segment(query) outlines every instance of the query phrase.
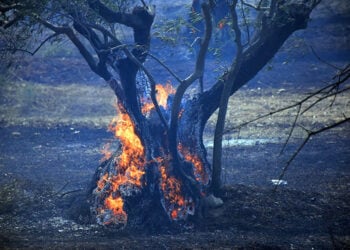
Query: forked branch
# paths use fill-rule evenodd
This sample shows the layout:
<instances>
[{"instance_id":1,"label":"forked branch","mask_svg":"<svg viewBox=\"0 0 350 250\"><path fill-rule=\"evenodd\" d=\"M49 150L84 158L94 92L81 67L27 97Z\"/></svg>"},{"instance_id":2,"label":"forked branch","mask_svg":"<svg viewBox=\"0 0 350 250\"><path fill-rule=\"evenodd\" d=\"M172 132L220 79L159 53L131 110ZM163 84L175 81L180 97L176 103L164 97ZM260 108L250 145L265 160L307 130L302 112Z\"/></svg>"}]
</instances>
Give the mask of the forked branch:
<instances>
[{"instance_id":1,"label":"forked branch","mask_svg":"<svg viewBox=\"0 0 350 250\"><path fill-rule=\"evenodd\" d=\"M176 91L173 102L171 113L170 123L169 130L170 130L169 137L169 141L172 145L171 150L175 154L177 151L177 138L178 117L180 109L182 99L184 94L187 89L192 83L203 75L205 63L205 58L208 48L212 33L212 25L211 20L210 9L209 4L202 4L202 9L206 26L204 38L201 44L198 56L197 58L194 72L184 80L182 80Z\"/></svg>"},{"instance_id":2,"label":"forked branch","mask_svg":"<svg viewBox=\"0 0 350 250\"><path fill-rule=\"evenodd\" d=\"M314 136L321 133L339 126L344 124L350 121L350 118L346 118L333 124L314 131L310 131L304 128L304 129L307 133L307 136L302 143L295 151L288 161L286 163L279 176L278 180L281 181L283 178L290 165L301 151L310 139ZM278 186L279 185L276 185L274 190L276 190Z\"/></svg>"}]
</instances>

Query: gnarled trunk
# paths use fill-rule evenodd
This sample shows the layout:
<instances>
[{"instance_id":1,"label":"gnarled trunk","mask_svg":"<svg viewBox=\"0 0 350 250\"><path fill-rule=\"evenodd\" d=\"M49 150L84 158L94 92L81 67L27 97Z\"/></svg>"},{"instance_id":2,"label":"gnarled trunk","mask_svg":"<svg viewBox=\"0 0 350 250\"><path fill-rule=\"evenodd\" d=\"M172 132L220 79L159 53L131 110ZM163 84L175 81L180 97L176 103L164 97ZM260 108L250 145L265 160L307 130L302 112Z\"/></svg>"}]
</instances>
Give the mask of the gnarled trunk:
<instances>
[{"instance_id":1,"label":"gnarled trunk","mask_svg":"<svg viewBox=\"0 0 350 250\"><path fill-rule=\"evenodd\" d=\"M108 81L118 97L119 120L113 128L121 144L120 150L103 163L97 170L87 198L92 220L105 225L116 225L123 226L127 224L131 226L142 225L164 226L173 221L182 222L195 215L200 208L200 200L212 190L212 172L217 173L218 169L212 169L206 157L207 153L203 143L203 131L206 123L209 118L219 106L221 94L225 84L232 87L230 91L230 96L258 73L261 69L274 55L290 35L296 30L305 28L311 10L317 5L318 1L308 0L300 1L279 1L270 14L266 13L262 19L262 29L260 34L253 44L242 52L238 69L233 67L222 75L213 87L190 100L182 100L180 110L172 113L172 97L168 98L166 103L161 105L156 100L156 87L150 77L146 89L141 90L136 79L137 72L141 69L145 71L142 64L145 60L149 46L149 35L153 17L145 9L139 10L134 13L140 20L144 19L149 22L133 24L136 46L130 53L126 47L122 48L127 57L108 65L120 75L120 79L109 77ZM146 96L151 98L152 102L143 101ZM187 88L187 78L181 82ZM200 78L200 74L193 73L189 80L192 76ZM204 66L204 62L197 61L198 65ZM219 188L218 183L214 183L214 188ZM154 106L150 109L145 108L150 105Z\"/></svg>"}]
</instances>

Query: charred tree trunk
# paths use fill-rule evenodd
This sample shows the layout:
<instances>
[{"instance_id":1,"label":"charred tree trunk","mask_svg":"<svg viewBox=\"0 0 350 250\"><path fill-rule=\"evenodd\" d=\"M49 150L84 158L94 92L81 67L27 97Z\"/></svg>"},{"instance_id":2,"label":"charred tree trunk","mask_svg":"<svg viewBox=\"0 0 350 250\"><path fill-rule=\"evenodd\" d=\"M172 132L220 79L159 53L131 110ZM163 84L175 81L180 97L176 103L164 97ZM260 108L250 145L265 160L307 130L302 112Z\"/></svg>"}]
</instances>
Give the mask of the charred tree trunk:
<instances>
[{"instance_id":1,"label":"charred tree trunk","mask_svg":"<svg viewBox=\"0 0 350 250\"><path fill-rule=\"evenodd\" d=\"M107 1L108 5L99 0L61 1L57 4L37 1L39 8L31 6L32 2L16 4L5 3L1 5L2 19L0 25L3 29L14 27L18 20L26 21L18 26L31 25L43 35L42 28L50 29L51 33L39 46L36 51L46 42L64 34L75 45L91 69L110 84L118 99L119 118L111 127L121 144L120 149L98 168L84 201L79 217L105 225L129 226L144 225L163 225L168 223L185 221L196 214L201 205L200 200L205 198L211 191L220 189L220 159L214 159L213 170L207 159L207 153L203 143L203 131L208 118L219 108L220 116L215 144L221 144L220 134L223 130L228 97L232 95L259 72L277 52L290 35L296 30L305 28L311 12L321 0L303 0L257 1L257 6L246 1L206 1L201 5L205 28L194 70L187 78L181 79L174 74L179 84L173 96L161 104L157 99L155 82L143 64L146 59L150 45L151 28L154 20L154 8L141 1L143 5L134 7L131 13L120 11L114 3L120 1ZM237 48L236 57L231 66L212 87L190 100L184 100L185 91L197 80L203 81L205 60L212 32L211 15L216 8L227 3L230 8ZM257 12L259 21L255 39L243 46L239 40L240 33L235 4L245 5ZM115 31L119 24L132 29L134 41L132 45L123 44L118 38ZM142 89L138 83L137 74L143 70L148 79L147 86ZM10 41L11 52L16 50ZM220 157L220 146L215 157Z\"/></svg>"},{"instance_id":2,"label":"charred tree trunk","mask_svg":"<svg viewBox=\"0 0 350 250\"><path fill-rule=\"evenodd\" d=\"M182 222L195 215L200 208L201 200L213 189L220 189L220 165L212 169L207 159L207 154L203 141L203 130L208 119L219 106L222 93L225 87L231 95L256 75L275 54L290 35L296 30L305 28L310 13L319 1L307 0L301 1L294 0L290 1L280 1L271 13L263 14L260 34L251 46L241 51L239 57L239 68L235 62L230 69L222 75L212 88L202 93L198 97L191 100L182 100L183 94L191 83L203 76L205 54L211 35L205 34L194 73L180 83L175 96L175 105L167 109L165 105L172 105L171 97L162 108L155 99L155 86L149 75L149 90L144 93L138 89L136 76L138 71L145 70L142 64L145 60L150 43L150 31L154 16L149 9L136 7L131 15L110 12L100 1L91 1L91 7L109 21L122 23L133 28L136 45L131 52L116 39L112 39L115 45L125 53L126 57L115 61L101 56L97 67L90 62L92 69L107 80L118 98L119 120L113 129L121 142L121 148L98 168L87 197L91 220L104 225L130 226L147 225L154 227L169 225L173 222ZM109 66L118 73L120 78L105 73ZM151 96L152 103L143 103L144 95ZM144 106L152 104L154 109L143 111ZM208 7L204 4L203 9L208 21ZM211 26L207 20L207 33L211 32ZM217 175L212 182L212 171ZM132 137L124 138L125 134Z\"/></svg>"}]
</instances>

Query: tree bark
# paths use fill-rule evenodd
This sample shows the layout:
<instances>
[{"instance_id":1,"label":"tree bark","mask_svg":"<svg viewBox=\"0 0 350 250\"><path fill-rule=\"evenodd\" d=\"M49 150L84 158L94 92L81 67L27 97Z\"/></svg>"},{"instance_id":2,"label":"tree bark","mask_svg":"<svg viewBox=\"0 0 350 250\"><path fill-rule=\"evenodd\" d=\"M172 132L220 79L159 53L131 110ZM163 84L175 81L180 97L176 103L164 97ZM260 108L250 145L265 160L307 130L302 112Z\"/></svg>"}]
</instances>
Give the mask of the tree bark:
<instances>
[{"instance_id":1,"label":"tree bark","mask_svg":"<svg viewBox=\"0 0 350 250\"><path fill-rule=\"evenodd\" d=\"M229 96L234 93L256 75L276 53L290 35L296 30L305 28L310 12L317 5L316 1L296 1L282 1L277 4L276 11L273 15L265 14L263 18L262 30L258 39L251 46L240 53L239 58L229 71L223 74L211 89L203 93L197 98L189 100L177 100L177 109L170 114L168 110L162 110L162 115L166 118L171 116L169 130L159 118L154 110L148 117L141 113L141 107L138 97L136 75L141 66L128 57L117 61L117 66L120 76L120 85L116 79L109 80L119 99L119 104L122 108L122 112L129 115L135 126L135 132L141 141L144 148L143 165L139 171L144 171L140 187L125 184L117 191L111 189L111 178L104 180L104 176L116 176L121 172L117 154L98 169L96 174L98 178L92 184L92 192L89 197L93 213L101 224L118 223L118 217L114 218L110 213L101 213L95 212L101 210L109 194L115 198L122 197L124 201L124 208L128 216L128 225L153 224L155 219L161 225L169 225L164 221L185 221L193 216L200 209L201 199L208 194L210 187L219 190L220 172L216 172L214 181L212 181L212 169L207 159L207 153L203 143L203 130L208 119L220 105L220 98L226 103ZM135 38L135 43L144 47L149 48L149 26L143 28L134 28ZM132 53L141 64L145 59L145 52L137 46ZM180 86L176 96L182 96L188 85L185 79L184 85ZM202 75L197 72L188 79L196 79ZM105 182L105 186L101 190L98 185L101 180ZM155 214L161 216L157 219L149 214ZM224 89L226 93L222 99ZM176 126L171 125L173 121Z\"/></svg>"}]
</instances>

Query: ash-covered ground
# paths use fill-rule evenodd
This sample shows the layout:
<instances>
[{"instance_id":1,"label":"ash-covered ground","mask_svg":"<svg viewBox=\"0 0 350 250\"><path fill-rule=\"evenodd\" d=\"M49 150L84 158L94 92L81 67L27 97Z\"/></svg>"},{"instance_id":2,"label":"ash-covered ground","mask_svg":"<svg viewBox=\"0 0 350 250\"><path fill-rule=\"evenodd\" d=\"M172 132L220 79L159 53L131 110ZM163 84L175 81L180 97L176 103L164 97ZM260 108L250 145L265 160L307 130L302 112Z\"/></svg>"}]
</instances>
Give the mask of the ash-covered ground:
<instances>
[{"instance_id":1,"label":"ash-covered ground","mask_svg":"<svg viewBox=\"0 0 350 250\"><path fill-rule=\"evenodd\" d=\"M180 230L155 232L126 230L119 231L94 224L80 225L66 215L75 198L83 195L102 157L100 149L114 138L107 130L108 121L115 115L113 94L107 85L93 75L81 58L62 56L23 58L17 62L17 69L9 72L10 78L1 78L0 91L0 249L148 249L200 249L350 249L350 126L346 124L313 137L306 145L289 167L283 178L283 183L276 190L272 180L277 180L286 163L306 136L304 129L297 127L284 153L280 156L280 151L285 142L296 114L296 110L289 110L250 124L239 131L234 130L225 135L223 159L223 179L225 186L222 192L223 206L209 211L202 220L188 224ZM296 34L286 45L273 61L245 87L233 96L230 101L227 123L228 128L302 99L307 94L326 84L337 71L317 59L310 49L310 44L324 60L340 67L348 63L349 47L349 18L343 1L325 1L315 13L307 30ZM300 121L302 125L310 129L317 129L350 115L349 92L338 96L330 108L330 102L324 102L305 113ZM180 75L185 76L194 64L188 55L178 55L157 54ZM159 82L164 83L169 79L154 61L148 60L146 64ZM210 160L215 114L208 123L204 136ZM213 73L206 77L207 88L216 76L217 62L212 58L212 63L207 63L207 71Z\"/></svg>"}]
</instances>

